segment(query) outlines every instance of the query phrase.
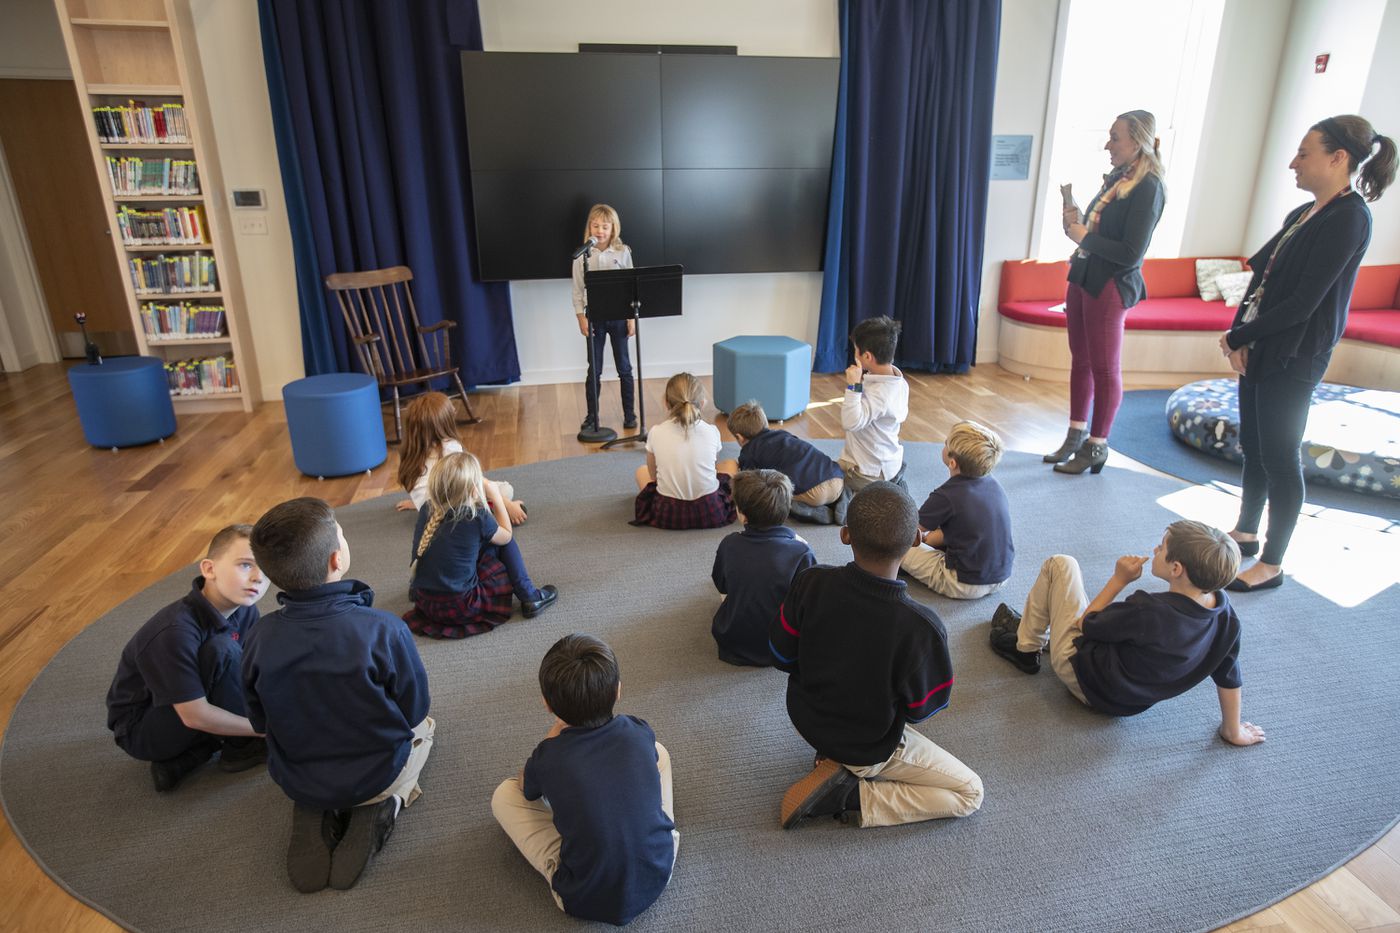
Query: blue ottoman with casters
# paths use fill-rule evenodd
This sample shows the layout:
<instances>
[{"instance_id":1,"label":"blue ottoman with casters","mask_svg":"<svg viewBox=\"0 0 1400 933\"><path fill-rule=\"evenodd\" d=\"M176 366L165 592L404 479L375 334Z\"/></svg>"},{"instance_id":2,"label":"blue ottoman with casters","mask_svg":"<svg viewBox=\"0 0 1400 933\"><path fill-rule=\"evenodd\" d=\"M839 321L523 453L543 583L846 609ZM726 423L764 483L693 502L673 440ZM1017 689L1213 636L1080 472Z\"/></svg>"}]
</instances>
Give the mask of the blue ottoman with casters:
<instances>
[{"instance_id":1,"label":"blue ottoman with casters","mask_svg":"<svg viewBox=\"0 0 1400 933\"><path fill-rule=\"evenodd\" d=\"M110 357L100 365L77 364L68 370L68 376L85 438L92 446L114 448L135 446L161 440L176 433L176 420L163 361L153 357Z\"/></svg>"},{"instance_id":2,"label":"blue ottoman with casters","mask_svg":"<svg viewBox=\"0 0 1400 933\"><path fill-rule=\"evenodd\" d=\"M713 344L713 378L715 406L726 414L750 399L758 400L770 420L785 420L803 412L810 400L811 346L801 341L785 336L738 336Z\"/></svg>"},{"instance_id":3,"label":"blue ottoman with casters","mask_svg":"<svg viewBox=\"0 0 1400 933\"><path fill-rule=\"evenodd\" d=\"M282 392L295 464L302 473L320 478L365 472L383 463L388 455L382 418L378 384L371 375L338 373L306 377L286 385Z\"/></svg>"}]
</instances>

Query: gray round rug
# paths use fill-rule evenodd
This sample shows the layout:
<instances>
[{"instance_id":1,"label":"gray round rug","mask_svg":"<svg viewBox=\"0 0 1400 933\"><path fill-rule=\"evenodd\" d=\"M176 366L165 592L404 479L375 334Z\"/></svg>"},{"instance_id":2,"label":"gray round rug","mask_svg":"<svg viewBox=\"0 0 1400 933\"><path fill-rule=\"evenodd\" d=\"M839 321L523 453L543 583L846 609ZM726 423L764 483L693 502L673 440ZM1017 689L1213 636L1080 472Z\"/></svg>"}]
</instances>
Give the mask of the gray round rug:
<instances>
[{"instance_id":1,"label":"gray round rug","mask_svg":"<svg viewBox=\"0 0 1400 933\"><path fill-rule=\"evenodd\" d=\"M543 616L460 642L418 642L431 681L438 732L419 804L403 815L390 843L354 890L299 896L286 880L283 857L292 808L262 769L233 776L204 767L170 796L153 792L145 765L126 758L105 732L103 700L122 645L152 612L186 592L194 568L173 575L94 622L55 657L17 707L0 752L0 799L17 834L42 866L77 897L129 928L143 930L531 930L572 926L490 816L490 792L519 768L549 726L535 683L538 661L557 637L575 630L598 634L615 647L625 687L619 710L647 719L673 756L680 855L670 888L633 926L642 929L827 929L853 926L934 930L1193 930L1213 927L1259 909L1323 875L1383 834L1400 811L1399 681L1387 650L1400 608L1400 588L1383 582L1351 600L1292 581L1279 591L1241 596L1245 716L1269 730L1266 745L1234 750L1216 738L1216 693L1209 682L1132 720L1102 718L1075 702L1048 671L1029 678L989 652L986 623L999 598L1019 606L1045 557L1062 551L1080 557L1091 596L1123 552L1146 553L1180 511L1218 510L1217 524L1230 521L1229 503L1204 504L1183 483L1112 467L1099 477L1057 476L1030 455L1009 453L996 473L1010 493L1018 554L1014 578L1000 597L955 604L911 583L911 595L935 607L947 624L957 677L950 707L920 728L983 776L987 801L972 818L865 831L822 820L786 833L778 828L778 802L785 787L810 768L811 752L787 722L779 672L729 667L716 659L708 627L717 600L709 576L716 543L733 530L670 532L629 527L637 452L581 457L502 470L531 508L518 539L534 579L560 587L561 601ZM354 555L351 574L376 587L378 607L405 610L411 514L395 512L387 497L338 510ZM908 444L911 489L920 497L944 479L935 444ZM823 563L849 560L834 527L802 527ZM1371 548L1391 548L1395 536L1357 530ZM1332 580L1348 578L1340 566L1320 569Z\"/></svg>"}]
</instances>

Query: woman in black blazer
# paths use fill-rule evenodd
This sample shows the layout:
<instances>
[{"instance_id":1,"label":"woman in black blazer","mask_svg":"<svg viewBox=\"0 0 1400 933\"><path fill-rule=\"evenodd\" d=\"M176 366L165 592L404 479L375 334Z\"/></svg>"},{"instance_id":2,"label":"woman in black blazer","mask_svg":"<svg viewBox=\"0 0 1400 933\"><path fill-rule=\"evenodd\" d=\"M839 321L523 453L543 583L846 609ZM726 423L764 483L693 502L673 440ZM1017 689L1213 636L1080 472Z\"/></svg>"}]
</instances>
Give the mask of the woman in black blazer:
<instances>
[{"instance_id":1,"label":"woman in black blazer","mask_svg":"<svg viewBox=\"0 0 1400 933\"><path fill-rule=\"evenodd\" d=\"M1064 208L1065 234L1079 246L1070 260L1065 310L1072 363L1070 382L1070 427L1065 441L1058 450L1042 459L1064 473L1100 472L1108 456L1107 438L1122 397L1121 350L1126 312L1146 296L1140 267L1165 203L1163 173L1153 114L1138 110L1119 115L1111 126L1106 148L1113 168L1082 219L1075 205Z\"/></svg>"},{"instance_id":2,"label":"woman in black blazer","mask_svg":"<svg viewBox=\"0 0 1400 933\"><path fill-rule=\"evenodd\" d=\"M1344 330L1354 281L1371 237L1372 219L1365 202L1377 200L1396 176L1396 144L1360 116L1344 115L1325 119L1310 127L1290 164L1299 186L1315 199L1289 212L1280 231L1249 261L1254 277L1229 331L1220 337L1221 349L1239 375L1240 442L1244 455L1241 507L1233 536L1245 557L1259 553L1258 529L1266 502L1268 506L1268 535L1261 557L1226 588L1237 592L1278 587L1284 580L1281 564L1305 497L1300 448L1314 391Z\"/></svg>"}]
</instances>

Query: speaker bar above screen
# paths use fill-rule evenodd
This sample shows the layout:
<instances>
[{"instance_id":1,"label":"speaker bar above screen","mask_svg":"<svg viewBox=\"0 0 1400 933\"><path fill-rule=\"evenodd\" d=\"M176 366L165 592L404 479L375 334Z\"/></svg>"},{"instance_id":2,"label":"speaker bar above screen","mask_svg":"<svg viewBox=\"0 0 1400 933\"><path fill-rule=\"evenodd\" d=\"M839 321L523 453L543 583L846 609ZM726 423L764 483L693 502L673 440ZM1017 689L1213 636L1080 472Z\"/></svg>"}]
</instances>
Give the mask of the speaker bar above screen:
<instances>
[{"instance_id":1,"label":"speaker bar above screen","mask_svg":"<svg viewBox=\"0 0 1400 933\"><path fill-rule=\"evenodd\" d=\"M626 44L600 43L579 43L578 53L686 54L703 55L737 55L737 46Z\"/></svg>"}]
</instances>

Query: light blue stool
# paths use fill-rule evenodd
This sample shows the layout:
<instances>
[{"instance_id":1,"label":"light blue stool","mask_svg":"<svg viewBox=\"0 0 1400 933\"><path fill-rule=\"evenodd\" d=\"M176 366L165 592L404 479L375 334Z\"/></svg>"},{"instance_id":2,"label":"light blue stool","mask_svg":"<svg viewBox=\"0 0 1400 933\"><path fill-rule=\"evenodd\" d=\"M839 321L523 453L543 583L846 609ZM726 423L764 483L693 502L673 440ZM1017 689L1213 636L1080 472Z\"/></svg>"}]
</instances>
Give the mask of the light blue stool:
<instances>
[{"instance_id":1,"label":"light blue stool","mask_svg":"<svg viewBox=\"0 0 1400 933\"><path fill-rule=\"evenodd\" d=\"M290 383L282 389L295 466L305 474L321 478L366 472L387 460L387 448L382 419L378 384L373 377L365 374L336 373L307 377Z\"/></svg>"},{"instance_id":2,"label":"light blue stool","mask_svg":"<svg viewBox=\"0 0 1400 933\"><path fill-rule=\"evenodd\" d=\"M808 405L810 394L811 347L802 341L782 336L738 336L713 344L713 380L715 406L726 414L750 399L758 400L770 420L785 420L803 412Z\"/></svg>"},{"instance_id":3,"label":"light blue stool","mask_svg":"<svg viewBox=\"0 0 1400 933\"><path fill-rule=\"evenodd\" d=\"M109 357L100 365L77 364L68 370L68 378L85 438L92 446L116 449L160 441L176 432L176 420L163 361L153 357Z\"/></svg>"}]
</instances>

